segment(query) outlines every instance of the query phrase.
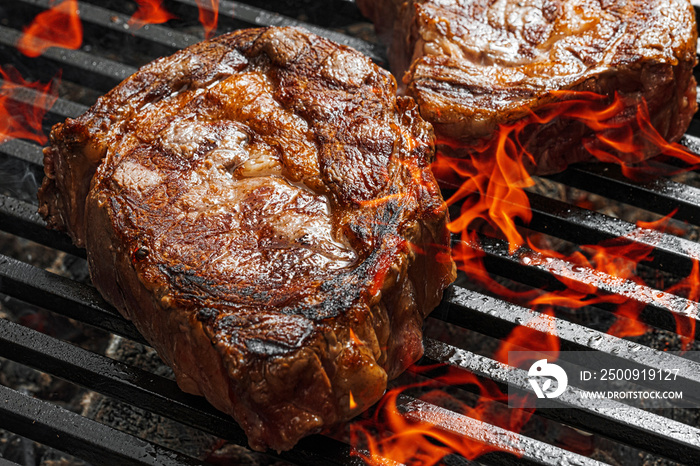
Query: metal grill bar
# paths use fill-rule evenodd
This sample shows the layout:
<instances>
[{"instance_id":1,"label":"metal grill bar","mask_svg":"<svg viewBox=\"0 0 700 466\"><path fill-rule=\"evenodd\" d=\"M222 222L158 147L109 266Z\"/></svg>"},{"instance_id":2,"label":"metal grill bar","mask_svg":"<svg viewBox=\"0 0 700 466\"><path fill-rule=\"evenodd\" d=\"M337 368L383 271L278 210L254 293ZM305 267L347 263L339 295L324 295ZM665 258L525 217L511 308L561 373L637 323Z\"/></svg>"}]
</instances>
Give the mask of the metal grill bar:
<instances>
[{"instance_id":1,"label":"metal grill bar","mask_svg":"<svg viewBox=\"0 0 700 466\"><path fill-rule=\"evenodd\" d=\"M55 123L64 121L67 118L71 118L76 117L85 112L88 108L87 106L58 97L46 114L44 124L45 128L48 129ZM14 86L14 93L8 99L25 104L32 105L40 95L38 91L30 88L23 88L19 86ZM0 78L0 87L6 83ZM17 140L11 140L10 143Z\"/></svg>"},{"instance_id":2,"label":"metal grill bar","mask_svg":"<svg viewBox=\"0 0 700 466\"><path fill-rule=\"evenodd\" d=\"M201 39L174 29L156 25L150 25L143 27L125 28L124 25L129 21L129 16L84 1L80 3L80 19L84 26L93 27L102 32L109 30L122 34L128 34L141 41L135 42L133 46L139 46L141 42L146 42L156 56L160 53L168 54L197 42ZM20 5L24 8L30 7L35 14L51 7L54 3L49 0L20 0L15 2L15 8ZM161 48L152 48L159 44ZM95 36L88 33L87 37Z\"/></svg>"},{"instance_id":3,"label":"metal grill bar","mask_svg":"<svg viewBox=\"0 0 700 466\"><path fill-rule=\"evenodd\" d=\"M127 77L135 72L136 68L119 63L109 59L93 55L82 51L51 47L44 52L41 57L34 59L39 61L49 69L61 68L63 72L63 78L83 85L87 87L105 92L114 87ZM5 26L0 26L0 46L12 50L21 36L20 32ZM18 55L17 61L27 62L22 55ZM45 76L44 79L48 79L53 76Z\"/></svg>"},{"instance_id":4,"label":"metal grill bar","mask_svg":"<svg viewBox=\"0 0 700 466\"><path fill-rule=\"evenodd\" d=\"M334 41L354 48L368 56L376 62L385 63L383 48L375 44L325 28L319 27L313 24L296 20L278 13L244 3L221 0L218 7L221 12L230 12L232 18L243 21L254 27L273 26L292 26L303 27L316 34ZM190 15L197 15L198 7L196 0L176 0L172 5L179 4L188 8ZM336 1L328 3L328 8L333 8L332 3L344 3Z\"/></svg>"},{"instance_id":5,"label":"metal grill bar","mask_svg":"<svg viewBox=\"0 0 700 466\"><path fill-rule=\"evenodd\" d=\"M587 164L581 166L573 167L559 174L548 177L558 182L585 190L589 190L594 186L597 194L648 210L663 215L667 215L677 209L674 218L696 225L700 225L700 189L664 178L658 178L648 182L635 182L625 177L619 166Z\"/></svg>"},{"instance_id":6,"label":"metal grill bar","mask_svg":"<svg viewBox=\"0 0 700 466\"><path fill-rule=\"evenodd\" d=\"M35 170L40 170L43 177L43 155L40 147L33 143L18 139L12 139L0 145L0 153L24 162L28 165L33 165Z\"/></svg>"},{"instance_id":7,"label":"metal grill bar","mask_svg":"<svg viewBox=\"0 0 700 466\"><path fill-rule=\"evenodd\" d=\"M566 240L578 244L597 244L606 240L615 240L615 245L621 246L634 244L649 248L651 261L645 261L645 265L668 271L680 276L687 276L692 268L692 257L700 257L700 244L672 235L653 230L638 227L622 220L533 193L528 193L533 217L527 228Z\"/></svg>"},{"instance_id":8,"label":"metal grill bar","mask_svg":"<svg viewBox=\"0 0 700 466\"><path fill-rule=\"evenodd\" d=\"M138 464L160 466L200 465L202 462L165 448L148 442L91 420L53 404L36 399L0 385L0 412L4 425L15 433L86 459L97 464L108 462L115 464Z\"/></svg>"},{"instance_id":9,"label":"metal grill bar","mask_svg":"<svg viewBox=\"0 0 700 466\"><path fill-rule=\"evenodd\" d=\"M126 321L108 304L104 300L94 288L60 276L9 257L0 254L0 291L16 298L97 327L142 343L146 342L132 324Z\"/></svg>"},{"instance_id":10,"label":"metal grill bar","mask_svg":"<svg viewBox=\"0 0 700 466\"><path fill-rule=\"evenodd\" d=\"M445 321L499 339L519 325L525 325L543 335L558 336L563 351L599 351L614 359L623 359L636 362L657 369L665 369L669 367L679 367L679 379L690 385L695 385L693 392L700 393L700 363L660 351L555 317L547 317L545 321L553 326L543 325L532 326L527 324L539 318L541 322L545 322L541 313L509 302L455 285L450 290L440 307L432 313L431 317Z\"/></svg>"},{"instance_id":11,"label":"metal grill bar","mask_svg":"<svg viewBox=\"0 0 700 466\"><path fill-rule=\"evenodd\" d=\"M585 466L601 465L602 463L526 437L520 436L500 427L456 413L450 410L404 395L400 395L397 401L397 409L410 420L426 422L441 429L497 448L498 464L513 465L571 464ZM510 453L506 457L503 453Z\"/></svg>"},{"instance_id":12,"label":"metal grill bar","mask_svg":"<svg viewBox=\"0 0 700 466\"><path fill-rule=\"evenodd\" d=\"M37 205L0 194L0 229L9 233L23 237L44 245L69 253L79 257L85 257L85 251L73 245L69 237L63 233L47 229L46 224L40 217L37 211Z\"/></svg>"}]
</instances>

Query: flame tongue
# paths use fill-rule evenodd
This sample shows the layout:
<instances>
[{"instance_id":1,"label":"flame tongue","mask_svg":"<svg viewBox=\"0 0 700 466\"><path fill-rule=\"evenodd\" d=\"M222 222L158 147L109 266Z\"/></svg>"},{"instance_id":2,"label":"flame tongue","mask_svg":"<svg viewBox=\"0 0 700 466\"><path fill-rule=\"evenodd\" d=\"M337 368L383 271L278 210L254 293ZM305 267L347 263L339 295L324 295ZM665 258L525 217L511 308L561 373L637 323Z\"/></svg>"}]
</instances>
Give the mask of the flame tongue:
<instances>
[{"instance_id":1,"label":"flame tongue","mask_svg":"<svg viewBox=\"0 0 700 466\"><path fill-rule=\"evenodd\" d=\"M58 78L46 84L27 82L13 66L0 67L0 75L3 81L0 85L0 143L15 138L29 139L41 144L46 143L47 139L43 132L42 123L45 113L55 103L58 93L57 86ZM28 89L36 90L36 101L29 103L13 98L18 94Z\"/></svg>"},{"instance_id":2,"label":"flame tongue","mask_svg":"<svg viewBox=\"0 0 700 466\"><path fill-rule=\"evenodd\" d=\"M621 316L634 319L643 306L630 304L627 300L564 274L554 274L567 287L563 290L543 293L533 299L533 293L515 293L495 281L484 265L485 251L481 248L480 233L506 240L511 255L527 244L542 256L554 258L590 269L601 276L621 279L644 285L643 281L637 277L637 265L647 259L655 247L653 243L635 242L633 238L580 247L578 251L566 256L548 248L535 246L536 235L529 233L526 239L517 224L528 225L532 218L532 210L525 190L535 184L525 167L537 160L528 150L532 135L559 119L570 120L588 130L582 142L590 157L622 164L624 175L631 176L644 172L643 163L633 167L626 162L638 162L652 153L663 153L692 165L700 165L700 157L685 150L681 145L666 143L652 124L646 102L628 103L618 93L611 97L585 92L558 91L559 103L546 105L536 113L509 125L502 125L494 137L469 146L453 140L439 141L440 150L433 168L437 178L455 191L447 202L453 206L461 202L460 213L449 225L451 231L461 236L461 241L453 250L453 256L459 267L471 278L493 292L513 299L528 300L530 306L554 305L578 308L598 302L618 304ZM618 335L636 335L647 329L642 323L623 330L618 323L612 331ZM685 293L696 293L697 285L692 276L677 285L675 289ZM660 229L668 222L660 221L657 225L649 224L646 228ZM684 335L689 336L688 324L678 324ZM646 172L659 173L650 167ZM448 156L459 153L463 158Z\"/></svg>"},{"instance_id":3,"label":"flame tongue","mask_svg":"<svg viewBox=\"0 0 700 466\"><path fill-rule=\"evenodd\" d=\"M209 38L213 36L218 24L219 6L219 0L196 0L199 12L199 22L203 25L205 32L205 37Z\"/></svg>"},{"instance_id":4,"label":"flame tongue","mask_svg":"<svg viewBox=\"0 0 700 466\"><path fill-rule=\"evenodd\" d=\"M72 49L80 48L83 38L83 28L80 20L77 0L65 0L37 15L33 21L25 30L17 45L17 50L30 57L38 57L48 48L54 46Z\"/></svg>"},{"instance_id":5,"label":"flame tongue","mask_svg":"<svg viewBox=\"0 0 700 466\"><path fill-rule=\"evenodd\" d=\"M129 25L138 28L146 24L162 24L176 17L162 6L162 0L135 0L139 5L138 9L131 17L128 22Z\"/></svg>"},{"instance_id":6,"label":"flame tongue","mask_svg":"<svg viewBox=\"0 0 700 466\"><path fill-rule=\"evenodd\" d=\"M695 340L696 322L699 316L699 311L700 305L693 306L688 306L686 315L678 314L673 314L676 321L676 333L681 336L682 340L683 349L688 351L690 344ZM700 268L698 258L693 258L693 265L691 273L684 279L675 285L669 288L670 293L683 295L695 303L700 302Z\"/></svg>"}]
</instances>

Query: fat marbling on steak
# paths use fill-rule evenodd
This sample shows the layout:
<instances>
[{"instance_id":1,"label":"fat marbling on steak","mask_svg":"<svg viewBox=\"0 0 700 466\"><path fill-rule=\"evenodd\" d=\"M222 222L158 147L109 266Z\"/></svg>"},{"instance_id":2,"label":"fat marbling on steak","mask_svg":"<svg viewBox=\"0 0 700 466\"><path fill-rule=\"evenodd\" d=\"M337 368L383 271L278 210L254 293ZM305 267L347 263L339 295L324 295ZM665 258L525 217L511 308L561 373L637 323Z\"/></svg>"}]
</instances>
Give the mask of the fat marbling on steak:
<instances>
[{"instance_id":1,"label":"fat marbling on steak","mask_svg":"<svg viewBox=\"0 0 700 466\"><path fill-rule=\"evenodd\" d=\"M697 33L693 5L687 0L357 0L358 6L375 24L379 34L388 41L390 62L397 80L403 78L406 93L415 98L422 116L433 124L438 140L450 140L439 148L449 155L465 155L454 146L470 147L479 139L492 138L499 124L510 125L573 95L558 91L591 92L608 97L603 103L610 104L617 92L621 105L607 123L624 129L607 131L603 137L617 138L629 127L633 132L633 142L640 147L634 155L617 152L598 140L585 125L572 119L556 118L547 124L529 125L519 138L534 159L523 159L532 173L558 172L571 163L591 159L591 150L606 150L627 163L659 154L659 148L643 139L636 119L637 107L645 100L654 129L669 141L677 141L687 128L696 109L696 85L692 70L696 62Z\"/></svg>"},{"instance_id":2,"label":"fat marbling on steak","mask_svg":"<svg viewBox=\"0 0 700 466\"><path fill-rule=\"evenodd\" d=\"M422 355L422 320L438 303L455 274L449 251L446 208L429 167L434 154L432 127L421 119L412 99L397 97L394 77L355 51L293 27L242 30L205 41L147 65L97 101L86 114L54 126L45 156L45 178L40 193L40 211L51 227L67 230L77 245L86 246L92 280L101 293L140 330L174 371L182 389L205 397L219 409L231 414L243 427L253 448L289 449L303 436L356 415L381 397L388 381Z\"/></svg>"}]
</instances>

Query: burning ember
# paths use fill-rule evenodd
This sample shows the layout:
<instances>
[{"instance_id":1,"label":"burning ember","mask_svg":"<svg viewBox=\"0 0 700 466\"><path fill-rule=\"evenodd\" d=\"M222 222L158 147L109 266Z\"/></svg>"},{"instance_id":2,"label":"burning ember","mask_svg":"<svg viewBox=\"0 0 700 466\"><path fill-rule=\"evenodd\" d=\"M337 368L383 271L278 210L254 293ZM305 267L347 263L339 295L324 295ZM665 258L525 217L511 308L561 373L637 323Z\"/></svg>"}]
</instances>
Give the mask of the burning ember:
<instances>
[{"instance_id":1,"label":"burning ember","mask_svg":"<svg viewBox=\"0 0 700 466\"><path fill-rule=\"evenodd\" d=\"M54 46L72 49L79 49L83 40L83 28L80 20L77 0L64 0L51 8L37 15L31 24L24 30L24 34L17 43L17 50L30 57L38 57L47 49Z\"/></svg>"}]
</instances>

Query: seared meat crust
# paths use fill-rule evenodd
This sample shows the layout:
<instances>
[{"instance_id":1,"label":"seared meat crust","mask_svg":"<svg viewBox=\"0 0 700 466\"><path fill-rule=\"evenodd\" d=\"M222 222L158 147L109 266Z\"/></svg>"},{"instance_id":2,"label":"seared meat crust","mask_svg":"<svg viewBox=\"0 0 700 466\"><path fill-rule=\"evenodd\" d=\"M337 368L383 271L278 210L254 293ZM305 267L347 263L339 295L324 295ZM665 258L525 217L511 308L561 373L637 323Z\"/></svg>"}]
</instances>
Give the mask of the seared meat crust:
<instances>
[{"instance_id":1,"label":"seared meat crust","mask_svg":"<svg viewBox=\"0 0 700 466\"><path fill-rule=\"evenodd\" d=\"M92 280L103 296L133 322L175 372L179 384L185 391L204 395L214 406L233 415L245 430L254 449L289 449L303 436L352 417L379 399L391 379L422 355L422 320L439 302L444 288L454 279L454 265L450 258L446 208L428 166L433 158L433 129L421 119L411 98L397 98L394 78L357 52L293 27L241 30L193 46L147 65L103 97L84 115L54 126L45 156L46 177L40 192L40 211L52 227L67 230L77 244L86 247Z\"/></svg>"},{"instance_id":2,"label":"seared meat crust","mask_svg":"<svg viewBox=\"0 0 700 466\"><path fill-rule=\"evenodd\" d=\"M659 154L659 148L641 139L636 116L638 106L645 100L654 128L669 141L677 141L687 128L696 109L696 83L691 71L696 63L697 33L693 6L687 0L479 0L357 0L358 7L374 22L379 33L389 41L389 52L393 73L403 79L407 94L415 98L422 116L433 124L438 138L451 140L449 145L439 146L449 155L464 156L465 150L453 151L454 145L471 146L479 139L492 137L499 125L513 123L543 111L550 103L581 97L558 91L583 91L608 96L607 104L618 93L622 104L609 123L617 127L627 127L638 134L634 142L641 147L635 155L616 153L624 161L633 161ZM569 164L591 158L590 149L609 149L582 123L569 119L556 119L548 123L528 128L520 138L535 160L524 160L531 173L559 172ZM615 139L620 135L612 130L604 134Z\"/></svg>"}]
</instances>

